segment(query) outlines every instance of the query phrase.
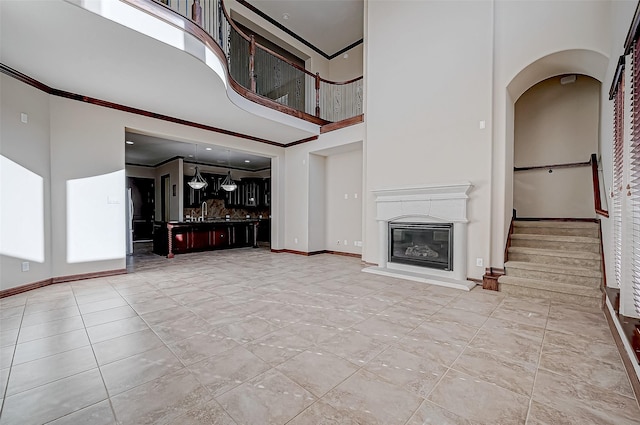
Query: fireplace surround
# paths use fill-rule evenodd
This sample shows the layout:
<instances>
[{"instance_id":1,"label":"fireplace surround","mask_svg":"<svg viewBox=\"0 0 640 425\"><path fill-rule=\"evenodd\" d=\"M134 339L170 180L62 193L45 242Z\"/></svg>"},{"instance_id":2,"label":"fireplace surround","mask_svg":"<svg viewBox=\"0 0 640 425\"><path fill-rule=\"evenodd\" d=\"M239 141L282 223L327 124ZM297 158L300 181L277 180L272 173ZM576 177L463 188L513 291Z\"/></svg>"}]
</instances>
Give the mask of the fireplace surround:
<instances>
[{"instance_id":1,"label":"fireplace surround","mask_svg":"<svg viewBox=\"0 0 640 425\"><path fill-rule=\"evenodd\" d=\"M378 266L368 267L362 271L394 277L466 290L473 288L475 283L467 280L467 209L468 193L472 186L469 182L451 184L444 184L376 190L372 191L376 204L376 219L378 223ZM429 235L421 231L412 236L401 232L396 238L395 243L400 246L395 253L391 251L395 240L390 237L392 228L404 230L411 229L436 229L437 235ZM448 248L446 266L442 262L445 248ZM450 229L446 238L448 243L444 242L446 229ZM433 260L440 257L438 261Z\"/></svg>"}]
</instances>

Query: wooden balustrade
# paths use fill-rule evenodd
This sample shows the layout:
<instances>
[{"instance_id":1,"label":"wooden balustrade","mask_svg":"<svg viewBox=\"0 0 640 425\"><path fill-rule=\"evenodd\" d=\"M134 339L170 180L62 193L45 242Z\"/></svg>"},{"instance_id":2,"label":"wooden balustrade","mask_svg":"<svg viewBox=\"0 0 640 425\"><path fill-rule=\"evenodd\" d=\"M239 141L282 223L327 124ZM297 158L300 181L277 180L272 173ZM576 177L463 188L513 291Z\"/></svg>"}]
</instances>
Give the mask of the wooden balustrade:
<instances>
[{"instance_id":1,"label":"wooden balustrade","mask_svg":"<svg viewBox=\"0 0 640 425\"><path fill-rule=\"evenodd\" d=\"M223 0L194 0L189 12L186 0L123 0L133 3L147 2L149 5L143 9L153 14L153 4L158 4L193 22L210 37L221 49L227 60L233 88L240 94L249 99L261 104L321 125L353 118L362 115L362 100L363 81L362 77L342 82L334 82L320 77L319 73L314 74L257 42L253 36L246 35L234 22L225 9ZM270 84L278 89L265 92L258 82L272 76ZM248 48L237 46L241 39L248 44ZM265 75L268 70L273 70L274 76ZM247 56L239 57L244 48ZM186 24L185 29L190 32L190 26ZM289 76L289 80L283 81L284 76ZM258 70L262 70L264 74L260 76ZM242 68L239 73L238 66Z\"/></svg>"}]
</instances>

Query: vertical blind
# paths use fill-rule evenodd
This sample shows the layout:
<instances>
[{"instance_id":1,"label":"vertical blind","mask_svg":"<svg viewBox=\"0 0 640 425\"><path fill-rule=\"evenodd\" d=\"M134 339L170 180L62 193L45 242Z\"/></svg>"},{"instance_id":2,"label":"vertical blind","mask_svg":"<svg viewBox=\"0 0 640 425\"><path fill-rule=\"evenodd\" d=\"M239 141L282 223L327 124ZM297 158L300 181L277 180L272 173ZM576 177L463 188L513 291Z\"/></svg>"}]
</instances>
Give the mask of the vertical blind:
<instances>
[{"instance_id":1,"label":"vertical blind","mask_svg":"<svg viewBox=\"0 0 640 425\"><path fill-rule=\"evenodd\" d=\"M630 160L630 180L628 192L630 194L631 226L632 230L631 269L634 303L636 312L640 314L640 38L634 43L632 63L632 87L631 98L632 106ZM627 196L627 189L622 192Z\"/></svg>"},{"instance_id":2,"label":"vertical blind","mask_svg":"<svg viewBox=\"0 0 640 425\"><path fill-rule=\"evenodd\" d=\"M615 283L620 288L622 284L622 207L623 163L623 117L624 75L618 82L614 99L614 138L613 161L613 211L612 215L613 221L614 236L613 240L614 246L614 265Z\"/></svg>"}]
</instances>

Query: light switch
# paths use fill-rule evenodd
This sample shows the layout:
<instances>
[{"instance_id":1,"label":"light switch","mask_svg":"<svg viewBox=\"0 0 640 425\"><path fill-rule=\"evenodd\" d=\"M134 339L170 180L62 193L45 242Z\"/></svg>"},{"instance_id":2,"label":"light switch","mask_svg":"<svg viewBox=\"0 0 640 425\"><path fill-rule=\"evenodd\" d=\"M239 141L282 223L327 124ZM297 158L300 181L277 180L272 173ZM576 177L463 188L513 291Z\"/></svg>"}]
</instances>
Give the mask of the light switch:
<instances>
[{"instance_id":1,"label":"light switch","mask_svg":"<svg viewBox=\"0 0 640 425\"><path fill-rule=\"evenodd\" d=\"M479 123L479 128L481 129L485 129L486 125L486 122L483 120L482 119Z\"/></svg>"},{"instance_id":2,"label":"light switch","mask_svg":"<svg viewBox=\"0 0 640 425\"><path fill-rule=\"evenodd\" d=\"M21 122L24 123L28 123L28 115L25 113L21 113Z\"/></svg>"}]
</instances>

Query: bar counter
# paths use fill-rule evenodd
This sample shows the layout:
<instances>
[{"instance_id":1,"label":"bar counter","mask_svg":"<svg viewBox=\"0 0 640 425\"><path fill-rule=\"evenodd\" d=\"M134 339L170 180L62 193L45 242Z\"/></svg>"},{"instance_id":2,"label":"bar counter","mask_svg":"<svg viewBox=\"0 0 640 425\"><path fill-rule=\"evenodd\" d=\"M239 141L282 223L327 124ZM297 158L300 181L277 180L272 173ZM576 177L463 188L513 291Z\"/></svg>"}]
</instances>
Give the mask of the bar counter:
<instances>
[{"instance_id":1,"label":"bar counter","mask_svg":"<svg viewBox=\"0 0 640 425\"><path fill-rule=\"evenodd\" d=\"M263 220L257 219L208 219L203 221L194 221L184 222L174 221L154 223L154 241L153 252L160 255L165 255L169 258L173 258L176 254L191 252L252 246L257 247L257 241L258 227Z\"/></svg>"}]
</instances>

